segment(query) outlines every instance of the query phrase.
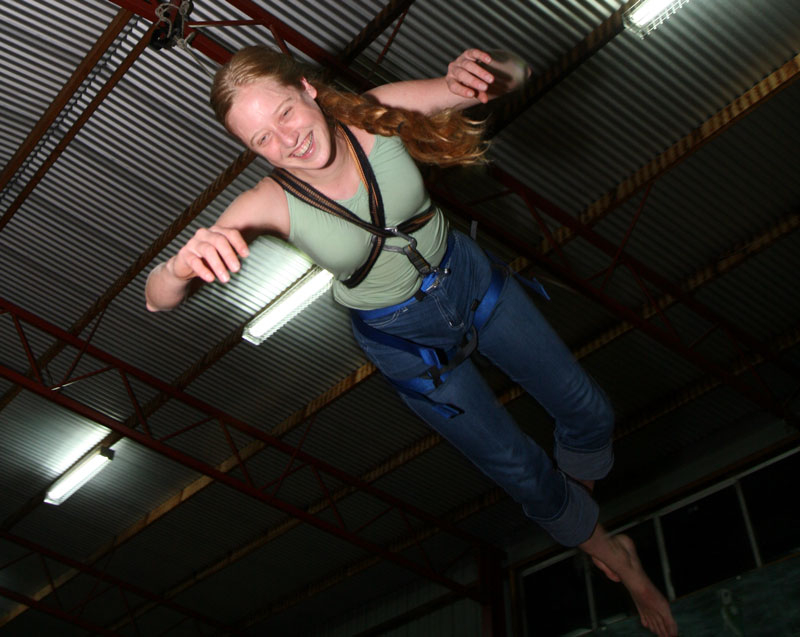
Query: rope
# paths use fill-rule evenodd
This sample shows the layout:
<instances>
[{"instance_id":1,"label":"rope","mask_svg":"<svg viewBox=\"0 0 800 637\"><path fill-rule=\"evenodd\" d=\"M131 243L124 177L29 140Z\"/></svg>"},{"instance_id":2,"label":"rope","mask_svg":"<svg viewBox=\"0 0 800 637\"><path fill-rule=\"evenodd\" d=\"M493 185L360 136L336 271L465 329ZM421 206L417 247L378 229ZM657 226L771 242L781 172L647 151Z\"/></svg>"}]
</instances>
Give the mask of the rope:
<instances>
[{"instance_id":1,"label":"rope","mask_svg":"<svg viewBox=\"0 0 800 637\"><path fill-rule=\"evenodd\" d=\"M177 45L191 56L202 70L212 79L214 78L214 74L202 60L196 54L191 46L192 41L196 35L196 32L192 32L185 38L179 38L176 42Z\"/></svg>"},{"instance_id":2,"label":"rope","mask_svg":"<svg viewBox=\"0 0 800 637\"><path fill-rule=\"evenodd\" d=\"M191 46L192 41L196 35L195 30L186 36L185 31L189 16L193 8L193 4L192 0L181 0L180 4L176 4L172 2L167 2L159 5L155 10L158 20L155 25L157 27L162 24L167 25L167 33L163 40L167 43L171 42L190 55L197 64L212 80L215 74L208 67L197 55L194 51ZM168 12L173 9L177 11L181 18L179 22L180 33L176 38L175 27L175 19L169 16Z\"/></svg>"}]
</instances>

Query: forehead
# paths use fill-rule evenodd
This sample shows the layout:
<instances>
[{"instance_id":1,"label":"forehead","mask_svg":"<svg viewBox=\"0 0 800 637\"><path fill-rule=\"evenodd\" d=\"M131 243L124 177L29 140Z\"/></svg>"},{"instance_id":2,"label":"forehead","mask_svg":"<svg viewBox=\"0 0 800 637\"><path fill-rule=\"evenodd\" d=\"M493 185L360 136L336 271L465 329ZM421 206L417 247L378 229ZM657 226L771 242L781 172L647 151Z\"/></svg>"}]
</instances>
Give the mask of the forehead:
<instances>
[{"instance_id":1,"label":"forehead","mask_svg":"<svg viewBox=\"0 0 800 637\"><path fill-rule=\"evenodd\" d=\"M295 87L286 86L271 78L266 78L248 84L238 89L233 99L232 105L232 109L238 107L242 108L253 107L267 108L271 106L276 107L282 102L287 99L298 95L299 91Z\"/></svg>"},{"instance_id":2,"label":"forehead","mask_svg":"<svg viewBox=\"0 0 800 637\"><path fill-rule=\"evenodd\" d=\"M230 130L238 136L247 135L250 130L265 124L265 118L271 117L282 104L288 100L296 99L299 94L299 90L293 87L286 86L273 79L262 79L243 86L236 93L226 119Z\"/></svg>"}]
</instances>

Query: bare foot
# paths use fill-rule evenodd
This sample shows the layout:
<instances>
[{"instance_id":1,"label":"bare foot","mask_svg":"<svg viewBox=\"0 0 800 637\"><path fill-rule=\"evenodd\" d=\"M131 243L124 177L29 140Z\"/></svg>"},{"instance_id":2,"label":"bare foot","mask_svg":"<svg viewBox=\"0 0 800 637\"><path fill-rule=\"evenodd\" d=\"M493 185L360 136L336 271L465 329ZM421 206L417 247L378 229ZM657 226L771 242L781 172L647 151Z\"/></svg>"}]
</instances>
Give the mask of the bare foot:
<instances>
[{"instance_id":1,"label":"bare foot","mask_svg":"<svg viewBox=\"0 0 800 637\"><path fill-rule=\"evenodd\" d=\"M639 614L642 625L660 637L676 637L678 633L677 624L673 617L667 600L655 586L644 571L637 555L633 541L626 535L609 536L599 524L593 535L579 547L592 557L593 562L612 580L623 584L631 595Z\"/></svg>"},{"instance_id":2,"label":"bare foot","mask_svg":"<svg viewBox=\"0 0 800 637\"><path fill-rule=\"evenodd\" d=\"M621 582L621 578L604 563L596 557L592 556L591 558L594 564L611 580L615 582Z\"/></svg>"}]
</instances>

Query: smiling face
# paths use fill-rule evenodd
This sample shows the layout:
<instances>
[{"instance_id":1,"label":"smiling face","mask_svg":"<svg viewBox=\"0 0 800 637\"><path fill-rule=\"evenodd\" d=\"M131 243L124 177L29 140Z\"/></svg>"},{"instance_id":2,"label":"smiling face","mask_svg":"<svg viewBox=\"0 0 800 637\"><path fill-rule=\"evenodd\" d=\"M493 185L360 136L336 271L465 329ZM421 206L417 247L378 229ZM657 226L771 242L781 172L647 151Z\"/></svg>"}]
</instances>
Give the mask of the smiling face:
<instances>
[{"instance_id":1,"label":"smiling face","mask_svg":"<svg viewBox=\"0 0 800 637\"><path fill-rule=\"evenodd\" d=\"M272 79L261 79L238 89L226 118L227 128L249 148L266 159L275 167L282 167L296 174L329 166L333 156L331 132L326 118L314 100L318 92L304 79L302 89L283 85Z\"/></svg>"}]
</instances>

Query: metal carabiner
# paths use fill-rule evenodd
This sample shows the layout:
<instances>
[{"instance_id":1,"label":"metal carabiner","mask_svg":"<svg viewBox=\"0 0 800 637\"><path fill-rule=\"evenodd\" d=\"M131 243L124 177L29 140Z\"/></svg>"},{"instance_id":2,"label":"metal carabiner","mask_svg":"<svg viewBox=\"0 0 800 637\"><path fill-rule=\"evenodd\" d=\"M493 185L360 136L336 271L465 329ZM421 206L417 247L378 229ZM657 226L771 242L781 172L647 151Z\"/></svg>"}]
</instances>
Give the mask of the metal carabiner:
<instances>
[{"instance_id":1,"label":"metal carabiner","mask_svg":"<svg viewBox=\"0 0 800 637\"><path fill-rule=\"evenodd\" d=\"M405 254L415 268L423 279L433 274L435 277L434 281L426 287L424 291L436 289L439 285L442 279L450 273L450 268L432 267L423 256L416 248L417 244L417 240L413 237L399 230L395 227L387 227L385 230L398 237L407 241L408 245L404 247L390 246L384 244L384 249Z\"/></svg>"},{"instance_id":2,"label":"metal carabiner","mask_svg":"<svg viewBox=\"0 0 800 637\"><path fill-rule=\"evenodd\" d=\"M386 227L385 230L393 235L393 236L401 238L408 242L412 249L416 251L417 242L416 238L401 231L396 227ZM403 248L392 246L385 246L384 249L397 252L401 252L405 249Z\"/></svg>"}]
</instances>

